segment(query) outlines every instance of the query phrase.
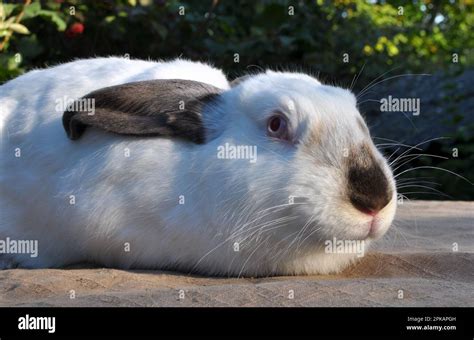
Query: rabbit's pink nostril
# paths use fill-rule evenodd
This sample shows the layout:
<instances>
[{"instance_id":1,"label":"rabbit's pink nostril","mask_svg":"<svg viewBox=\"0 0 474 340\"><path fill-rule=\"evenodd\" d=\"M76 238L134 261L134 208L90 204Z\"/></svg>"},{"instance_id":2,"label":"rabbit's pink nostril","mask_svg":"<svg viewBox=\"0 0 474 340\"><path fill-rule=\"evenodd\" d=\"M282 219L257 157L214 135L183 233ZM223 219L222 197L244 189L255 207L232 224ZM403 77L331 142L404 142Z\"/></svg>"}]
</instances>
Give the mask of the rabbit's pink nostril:
<instances>
[{"instance_id":1,"label":"rabbit's pink nostril","mask_svg":"<svg viewBox=\"0 0 474 340\"><path fill-rule=\"evenodd\" d=\"M356 207L357 209L363 213L368 215L373 216L377 215L378 211L379 210L375 210L368 208L357 206Z\"/></svg>"}]
</instances>

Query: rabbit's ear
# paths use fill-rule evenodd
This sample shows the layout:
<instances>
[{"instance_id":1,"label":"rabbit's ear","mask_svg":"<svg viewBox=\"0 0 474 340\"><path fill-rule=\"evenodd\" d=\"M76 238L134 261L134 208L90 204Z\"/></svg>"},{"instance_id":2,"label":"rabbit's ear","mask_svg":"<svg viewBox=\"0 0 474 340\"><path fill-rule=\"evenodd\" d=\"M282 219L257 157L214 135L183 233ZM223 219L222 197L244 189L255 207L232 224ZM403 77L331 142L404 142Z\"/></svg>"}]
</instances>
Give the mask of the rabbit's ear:
<instances>
[{"instance_id":1,"label":"rabbit's ear","mask_svg":"<svg viewBox=\"0 0 474 340\"><path fill-rule=\"evenodd\" d=\"M103 88L93 92L77 100L64 112L62 121L68 137L73 140L80 138L87 126L98 128L111 132L127 135L178 137L200 144L205 142L205 130L201 114L203 107L217 99L222 90L211 85L189 80L162 79L138 82Z\"/></svg>"}]
</instances>

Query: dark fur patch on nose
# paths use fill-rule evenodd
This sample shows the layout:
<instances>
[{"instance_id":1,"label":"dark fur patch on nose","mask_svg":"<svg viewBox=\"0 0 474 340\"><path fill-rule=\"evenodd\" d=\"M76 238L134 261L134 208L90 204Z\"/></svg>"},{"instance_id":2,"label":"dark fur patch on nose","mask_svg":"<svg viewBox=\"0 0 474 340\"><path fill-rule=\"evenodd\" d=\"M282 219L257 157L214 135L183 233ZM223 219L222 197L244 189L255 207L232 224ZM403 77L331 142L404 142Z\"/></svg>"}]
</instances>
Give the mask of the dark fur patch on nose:
<instances>
[{"instance_id":1,"label":"dark fur patch on nose","mask_svg":"<svg viewBox=\"0 0 474 340\"><path fill-rule=\"evenodd\" d=\"M388 180L381 167L378 163L370 148L364 144L361 148L352 150L348 158L348 188L349 198L352 204L359 210L365 212L377 212L386 206L390 201L392 194L392 190L390 189Z\"/></svg>"}]
</instances>

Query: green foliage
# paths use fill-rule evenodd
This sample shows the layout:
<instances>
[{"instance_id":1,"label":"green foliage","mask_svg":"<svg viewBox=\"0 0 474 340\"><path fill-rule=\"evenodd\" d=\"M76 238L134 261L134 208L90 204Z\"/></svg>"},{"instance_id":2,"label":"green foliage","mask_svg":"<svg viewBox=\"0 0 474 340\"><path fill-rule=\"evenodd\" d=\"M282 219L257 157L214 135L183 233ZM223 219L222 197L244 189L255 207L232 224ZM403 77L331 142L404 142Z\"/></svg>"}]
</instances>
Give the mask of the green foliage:
<instances>
[{"instance_id":1,"label":"green foliage","mask_svg":"<svg viewBox=\"0 0 474 340\"><path fill-rule=\"evenodd\" d=\"M355 85L356 90L395 67L402 73L418 72L433 73L441 70L451 73L460 73L465 68L474 65L474 40L471 32L474 25L474 2L470 0L447 1L437 0L389 1L341 0L293 1L271 0L258 1L188 0L133 0L101 1L53 0L47 1L34 1L26 5L16 2L3 4L0 8L0 49L0 82L13 78L33 68L43 67L84 57L127 54L132 58L166 59L181 56L196 60L208 60L227 71L231 78L263 66L296 69L316 73L325 80L348 86L365 63L366 67ZM462 153L470 153L470 162L450 161L443 165L461 174L465 171L471 174L473 140L464 136L462 125L464 112L455 112L452 124L459 126L458 132L448 144L440 145L440 149L461 145ZM472 189L461 183L450 187L450 178L445 184L456 198L474 199ZM459 63L453 63L454 52L459 58ZM350 59L344 63L345 52ZM238 53L239 63L235 62Z\"/></svg>"},{"instance_id":2,"label":"green foliage","mask_svg":"<svg viewBox=\"0 0 474 340\"><path fill-rule=\"evenodd\" d=\"M472 65L474 42L469 31L474 25L474 6L471 1L463 1L453 4L446 1L372 1L354 0L289 2L285 1L255 1L251 0L233 1L78 1L35 1L26 7L20 26L7 28L15 31L1 58L9 65L0 78L4 81L31 67L39 67L80 57L89 57L93 55L129 55L136 58L168 58L180 55L195 59L212 60L230 72L243 73L241 65L303 66L309 70L322 70L324 74L349 83L365 62L368 66L358 81L362 84L396 66L405 71L420 71L429 72L452 67L452 53L459 53L459 65ZM3 4L5 18L13 18L22 10L23 4ZM75 23L84 24L84 32L76 35L67 30ZM15 68L12 59L19 52L22 60ZM240 63L234 63L234 53L239 53ZM349 63L343 61L343 53L349 54ZM179 15L180 6L184 7L185 15ZM1 26L0 38L6 29ZM294 15L289 14L293 5Z\"/></svg>"}]
</instances>

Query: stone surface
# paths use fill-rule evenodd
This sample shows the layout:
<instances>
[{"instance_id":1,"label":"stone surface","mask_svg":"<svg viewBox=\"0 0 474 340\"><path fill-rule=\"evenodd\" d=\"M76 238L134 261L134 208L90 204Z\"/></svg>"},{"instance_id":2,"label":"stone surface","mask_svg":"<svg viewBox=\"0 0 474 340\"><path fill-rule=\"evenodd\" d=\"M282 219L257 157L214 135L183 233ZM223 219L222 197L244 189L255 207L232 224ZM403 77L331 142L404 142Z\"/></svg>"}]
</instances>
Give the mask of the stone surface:
<instances>
[{"instance_id":1,"label":"stone surface","mask_svg":"<svg viewBox=\"0 0 474 340\"><path fill-rule=\"evenodd\" d=\"M328 276L278 277L254 279L248 278L206 278L159 271L129 271L99 268L29 270L17 269L0 271L0 306L234 306L474 306L474 202L417 201L401 204L394 225L383 239L378 242L364 258L341 274ZM294 291L294 299L289 298L289 290ZM75 299L70 298L71 290L75 291ZM184 291L184 299L179 298L180 290ZM453 251L454 243L458 245L458 251ZM399 298L400 290L404 291L403 298Z\"/></svg>"}]
</instances>

